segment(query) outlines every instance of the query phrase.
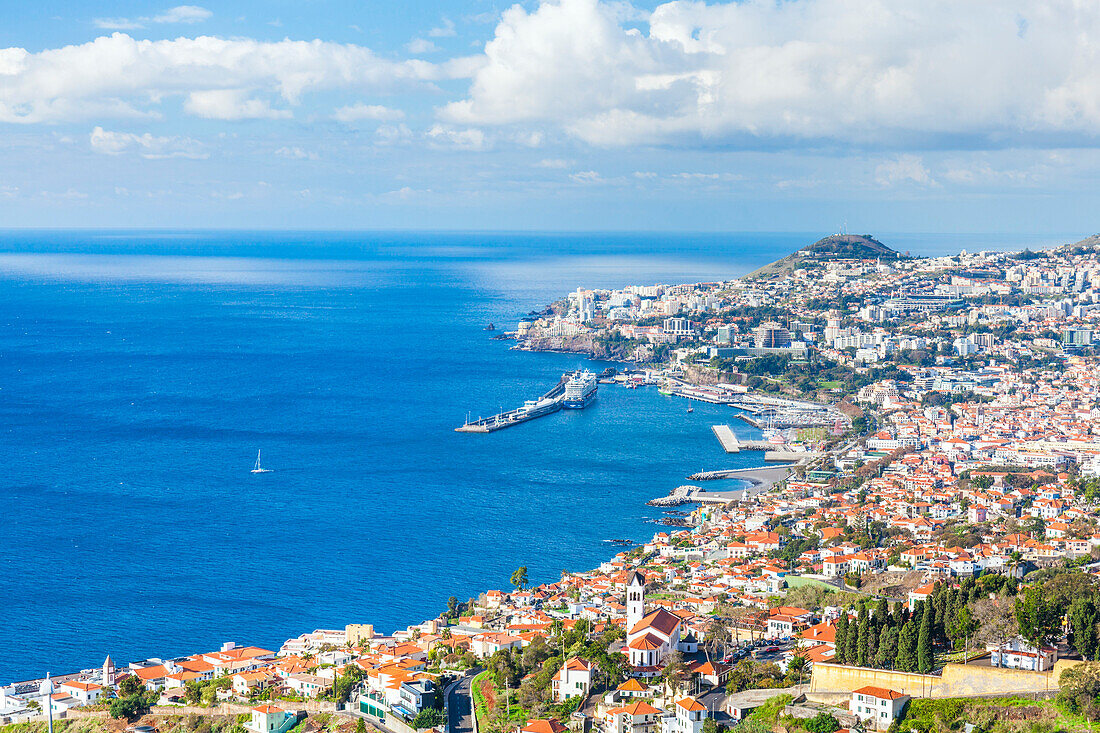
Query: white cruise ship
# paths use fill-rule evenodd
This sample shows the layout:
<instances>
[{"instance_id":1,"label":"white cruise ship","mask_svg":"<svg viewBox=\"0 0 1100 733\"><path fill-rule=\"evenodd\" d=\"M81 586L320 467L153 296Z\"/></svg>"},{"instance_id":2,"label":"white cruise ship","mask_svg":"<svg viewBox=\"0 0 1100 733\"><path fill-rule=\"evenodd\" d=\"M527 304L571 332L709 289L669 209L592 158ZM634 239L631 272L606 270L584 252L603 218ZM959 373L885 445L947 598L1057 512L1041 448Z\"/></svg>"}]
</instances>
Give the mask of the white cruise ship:
<instances>
[{"instance_id":1,"label":"white cruise ship","mask_svg":"<svg viewBox=\"0 0 1100 733\"><path fill-rule=\"evenodd\" d=\"M581 409L585 407L595 398L598 388L596 375L589 370L575 372L566 384L563 399L563 407L567 409Z\"/></svg>"}]
</instances>

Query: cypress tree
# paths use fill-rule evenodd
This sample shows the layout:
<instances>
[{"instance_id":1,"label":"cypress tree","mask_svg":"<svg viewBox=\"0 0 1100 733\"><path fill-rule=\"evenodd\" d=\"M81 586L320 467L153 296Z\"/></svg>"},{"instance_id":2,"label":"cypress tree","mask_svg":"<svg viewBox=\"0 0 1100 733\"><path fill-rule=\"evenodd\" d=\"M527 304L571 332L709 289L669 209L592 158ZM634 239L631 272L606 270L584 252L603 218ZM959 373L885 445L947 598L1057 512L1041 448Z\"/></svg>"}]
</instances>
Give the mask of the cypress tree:
<instances>
[{"instance_id":1,"label":"cypress tree","mask_svg":"<svg viewBox=\"0 0 1100 733\"><path fill-rule=\"evenodd\" d=\"M867 666L871 667L875 666L875 660L878 646L882 631L873 622L869 624L869 629L866 653Z\"/></svg>"},{"instance_id":2,"label":"cypress tree","mask_svg":"<svg viewBox=\"0 0 1100 733\"><path fill-rule=\"evenodd\" d=\"M926 604L920 623L917 644L917 668L919 672L927 674L932 671L934 665L933 644L935 611L932 605Z\"/></svg>"},{"instance_id":3,"label":"cypress tree","mask_svg":"<svg viewBox=\"0 0 1100 733\"><path fill-rule=\"evenodd\" d=\"M892 623L899 631L904 624L908 619L906 606L904 602L899 602L894 607Z\"/></svg>"},{"instance_id":4,"label":"cypress tree","mask_svg":"<svg viewBox=\"0 0 1100 733\"><path fill-rule=\"evenodd\" d=\"M1069 636L1074 648L1080 653L1085 660L1095 659L1098 639L1097 632L1097 624L1100 620L1100 612L1092 598L1082 597L1075 600L1071 605L1068 612L1068 617L1071 631Z\"/></svg>"},{"instance_id":5,"label":"cypress tree","mask_svg":"<svg viewBox=\"0 0 1100 733\"><path fill-rule=\"evenodd\" d=\"M898 628L891 626L887 626L882 631L879 639L875 657L875 666L882 669L889 669L893 668L898 652Z\"/></svg>"},{"instance_id":6,"label":"cypress tree","mask_svg":"<svg viewBox=\"0 0 1100 733\"><path fill-rule=\"evenodd\" d=\"M876 627L880 632L887 624L889 620L889 615L886 600L880 600L876 606L874 613L874 622Z\"/></svg>"},{"instance_id":7,"label":"cypress tree","mask_svg":"<svg viewBox=\"0 0 1100 733\"><path fill-rule=\"evenodd\" d=\"M853 665L858 663L858 635L859 627L857 614L857 620L850 620L848 627L846 643L846 651L848 658L848 663Z\"/></svg>"},{"instance_id":8,"label":"cypress tree","mask_svg":"<svg viewBox=\"0 0 1100 733\"><path fill-rule=\"evenodd\" d=\"M898 636L897 651L894 663L894 668L900 671L915 671L917 664L916 652L917 640L917 634L914 621L908 620L901 628Z\"/></svg>"},{"instance_id":9,"label":"cypress tree","mask_svg":"<svg viewBox=\"0 0 1100 733\"><path fill-rule=\"evenodd\" d=\"M842 609L838 620L835 627L835 660L842 665L847 663L846 643L847 639L848 623L847 609Z\"/></svg>"},{"instance_id":10,"label":"cypress tree","mask_svg":"<svg viewBox=\"0 0 1100 733\"><path fill-rule=\"evenodd\" d=\"M863 667L868 665L867 652L869 644L870 623L865 606L861 606L857 619L856 661L857 665Z\"/></svg>"}]
</instances>

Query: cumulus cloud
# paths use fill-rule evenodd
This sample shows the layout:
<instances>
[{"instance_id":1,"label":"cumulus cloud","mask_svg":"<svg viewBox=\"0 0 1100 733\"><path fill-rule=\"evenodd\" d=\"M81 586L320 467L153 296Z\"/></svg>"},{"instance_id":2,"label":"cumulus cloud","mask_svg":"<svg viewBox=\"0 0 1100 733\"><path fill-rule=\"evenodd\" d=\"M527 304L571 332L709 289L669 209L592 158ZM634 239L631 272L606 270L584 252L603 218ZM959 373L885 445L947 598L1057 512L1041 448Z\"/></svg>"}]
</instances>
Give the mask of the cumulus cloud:
<instances>
[{"instance_id":1,"label":"cumulus cloud","mask_svg":"<svg viewBox=\"0 0 1100 733\"><path fill-rule=\"evenodd\" d=\"M151 20L156 23L177 23L192 24L207 20L212 16L212 12L202 7L191 5L181 5L170 9L163 13L156 16Z\"/></svg>"},{"instance_id":2,"label":"cumulus cloud","mask_svg":"<svg viewBox=\"0 0 1100 733\"><path fill-rule=\"evenodd\" d=\"M887 187L905 183L912 183L927 186L935 184L928 169L919 156L906 154L881 163L875 168L875 180L881 186Z\"/></svg>"},{"instance_id":3,"label":"cumulus cloud","mask_svg":"<svg viewBox=\"0 0 1100 733\"><path fill-rule=\"evenodd\" d=\"M570 179L578 183L597 183L603 180L600 174L596 171L592 170L581 171L570 174Z\"/></svg>"},{"instance_id":4,"label":"cumulus cloud","mask_svg":"<svg viewBox=\"0 0 1100 733\"><path fill-rule=\"evenodd\" d=\"M409 53L418 55L438 52L440 49L431 41L426 39L416 38L409 42L406 46Z\"/></svg>"},{"instance_id":5,"label":"cumulus cloud","mask_svg":"<svg viewBox=\"0 0 1100 733\"><path fill-rule=\"evenodd\" d=\"M357 103L339 108L334 112L333 117L337 121L349 124L360 121L392 121L404 119L405 115L403 111L379 105L369 105L361 103Z\"/></svg>"},{"instance_id":6,"label":"cumulus cloud","mask_svg":"<svg viewBox=\"0 0 1100 733\"><path fill-rule=\"evenodd\" d=\"M199 115L237 119L286 115L263 100L272 95L291 107L298 104L305 93L330 90L370 93L406 91L435 81L469 76L481 61L461 57L437 64L419 60L394 61L380 58L363 46L318 41L292 41L266 42L205 36L154 41L138 40L120 32L85 43L32 53L22 48L0 48L0 122L35 123L109 117L161 117L166 100L186 95L185 111Z\"/></svg>"},{"instance_id":7,"label":"cumulus cloud","mask_svg":"<svg viewBox=\"0 0 1100 733\"><path fill-rule=\"evenodd\" d=\"M193 24L207 20L213 15L211 11L203 7L191 5L181 5L169 9L157 15L150 17L126 18L97 18L92 23L99 28L113 30L128 30L144 28L148 24Z\"/></svg>"},{"instance_id":8,"label":"cumulus cloud","mask_svg":"<svg viewBox=\"0 0 1100 733\"><path fill-rule=\"evenodd\" d=\"M136 152L146 159L182 158L195 159L205 159L209 157L202 144L190 138L171 136L154 136L149 133L140 134L105 130L97 125L90 134L89 141L92 150L98 153L109 155L119 155L130 152Z\"/></svg>"},{"instance_id":9,"label":"cumulus cloud","mask_svg":"<svg viewBox=\"0 0 1100 733\"><path fill-rule=\"evenodd\" d=\"M190 93L183 108L191 114L203 118L224 120L271 119L286 118L291 116L291 112L287 110L273 109L267 100L249 97L246 90L236 89L216 89Z\"/></svg>"},{"instance_id":10,"label":"cumulus cloud","mask_svg":"<svg viewBox=\"0 0 1100 733\"><path fill-rule=\"evenodd\" d=\"M1100 10L1100 4L1066 0L836 0L749 0L712 4L682 0L657 5L639 30L631 7L597 0L543 0L533 11L517 5L505 11L465 98L440 109L444 121L468 125L539 124L558 127L585 141L599 145L686 144L775 147L817 141L893 147L952 147L1001 146L1054 138L1092 145L1100 141Z\"/></svg>"},{"instance_id":11,"label":"cumulus cloud","mask_svg":"<svg viewBox=\"0 0 1100 733\"><path fill-rule=\"evenodd\" d=\"M435 124L427 131L427 138L438 147L445 147L458 149L479 151L485 149L489 143L483 131L475 128L460 129L440 124Z\"/></svg>"},{"instance_id":12,"label":"cumulus cloud","mask_svg":"<svg viewBox=\"0 0 1100 733\"><path fill-rule=\"evenodd\" d=\"M427 33L431 37L452 37L456 35L455 23L448 18L443 17L441 26L433 28Z\"/></svg>"},{"instance_id":13,"label":"cumulus cloud","mask_svg":"<svg viewBox=\"0 0 1100 733\"><path fill-rule=\"evenodd\" d=\"M317 160L319 156L315 153L307 151L297 146L283 146L274 151L274 155L295 160Z\"/></svg>"}]
</instances>

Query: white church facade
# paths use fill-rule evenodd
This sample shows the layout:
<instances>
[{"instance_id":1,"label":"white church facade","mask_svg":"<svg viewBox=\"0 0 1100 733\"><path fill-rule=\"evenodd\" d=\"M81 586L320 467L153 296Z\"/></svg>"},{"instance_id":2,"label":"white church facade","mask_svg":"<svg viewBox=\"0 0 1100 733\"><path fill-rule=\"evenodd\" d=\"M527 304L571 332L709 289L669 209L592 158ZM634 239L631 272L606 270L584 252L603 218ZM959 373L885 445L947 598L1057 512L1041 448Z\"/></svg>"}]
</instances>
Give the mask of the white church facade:
<instances>
[{"instance_id":1,"label":"white church facade","mask_svg":"<svg viewBox=\"0 0 1100 733\"><path fill-rule=\"evenodd\" d=\"M627 577L626 604L626 625L627 635L626 644L629 661L636 673L642 676L654 676L660 672L668 656L674 651L686 651L681 638L682 618L662 608L645 613L645 576L636 570Z\"/></svg>"}]
</instances>

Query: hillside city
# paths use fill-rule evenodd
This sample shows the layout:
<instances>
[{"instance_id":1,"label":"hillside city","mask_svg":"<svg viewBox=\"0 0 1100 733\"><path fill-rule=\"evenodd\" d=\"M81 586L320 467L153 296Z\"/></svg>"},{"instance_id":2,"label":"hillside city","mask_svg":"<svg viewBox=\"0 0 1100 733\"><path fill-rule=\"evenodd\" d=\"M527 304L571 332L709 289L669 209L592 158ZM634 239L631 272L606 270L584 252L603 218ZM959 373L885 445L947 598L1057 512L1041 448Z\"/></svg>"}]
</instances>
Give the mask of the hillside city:
<instances>
[{"instance_id":1,"label":"hillside city","mask_svg":"<svg viewBox=\"0 0 1100 733\"><path fill-rule=\"evenodd\" d=\"M766 456L789 468L783 479L733 498L705 489L723 498L668 513L670 526L586 572L565 572L553 582L530 584L523 566L502 586L465 601L452 597L439 616L386 635L365 622L304 634L273 650L233 643L188 656L131 661L0 687L0 722L21 731L53 729L281 733L329 730L464 733L657 733L896 731L1084 731L1100 718L1100 361L1100 236L1051 250L912 258L866 236L834 235L735 281L575 291L517 326L515 348L575 352L638 365L616 377L616 388L658 388L675 398L746 406L746 419L760 429Z\"/></svg>"}]
</instances>

